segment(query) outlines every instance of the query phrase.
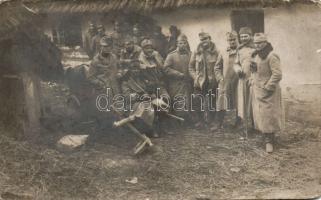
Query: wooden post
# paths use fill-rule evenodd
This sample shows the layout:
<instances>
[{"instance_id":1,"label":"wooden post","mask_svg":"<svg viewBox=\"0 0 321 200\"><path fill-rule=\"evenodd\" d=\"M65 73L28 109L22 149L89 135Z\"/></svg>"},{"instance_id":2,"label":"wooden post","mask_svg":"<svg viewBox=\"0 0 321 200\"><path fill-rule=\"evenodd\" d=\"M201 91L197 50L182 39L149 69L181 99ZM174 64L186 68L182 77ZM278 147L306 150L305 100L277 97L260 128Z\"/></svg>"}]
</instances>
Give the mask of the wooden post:
<instances>
[{"instance_id":1,"label":"wooden post","mask_svg":"<svg viewBox=\"0 0 321 200\"><path fill-rule=\"evenodd\" d=\"M41 105L40 96L41 91L40 90L40 79L35 74L29 73L22 73L21 75L24 88L24 94L23 94L25 101L25 113L27 117L25 124L24 131L24 135L27 139L31 139L36 137L39 134L40 130Z\"/></svg>"}]
</instances>

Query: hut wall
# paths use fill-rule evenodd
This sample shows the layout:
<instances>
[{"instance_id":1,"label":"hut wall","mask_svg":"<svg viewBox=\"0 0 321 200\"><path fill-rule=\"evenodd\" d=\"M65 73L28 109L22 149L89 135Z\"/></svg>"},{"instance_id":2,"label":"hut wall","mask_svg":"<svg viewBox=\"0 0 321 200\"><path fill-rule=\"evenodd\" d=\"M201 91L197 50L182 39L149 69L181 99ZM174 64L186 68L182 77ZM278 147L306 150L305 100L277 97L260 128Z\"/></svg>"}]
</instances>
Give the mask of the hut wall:
<instances>
[{"instance_id":1,"label":"hut wall","mask_svg":"<svg viewBox=\"0 0 321 200\"><path fill-rule=\"evenodd\" d=\"M321 48L321 41L318 36L321 35L321 17L320 8L316 5L308 4L292 4L294 5L274 8L269 7L264 9L264 29L276 52L280 55L284 74L282 85L286 87L295 84L312 84L321 82L321 55L315 52ZM198 8L180 9L167 12L153 12L152 17L158 24L162 26L164 34L168 35L168 27L173 24L179 27L182 31L189 39L191 48L195 49L199 41L198 36L198 32L205 31L210 33L219 50L225 50L227 46L225 38L226 32L231 30L231 20L230 13L237 8L228 7L224 8ZM96 23L102 23L105 27L107 33L113 32L112 17L107 17L107 13L101 13L99 14L85 14L76 17L81 17L81 29L83 38L88 28L89 21ZM64 20L62 15L58 21ZM251 8L254 9L261 9L259 8Z\"/></svg>"},{"instance_id":2,"label":"hut wall","mask_svg":"<svg viewBox=\"0 0 321 200\"><path fill-rule=\"evenodd\" d=\"M317 49L321 49L321 42L320 38L321 32L321 10L318 6L310 5L296 4L288 7L268 8L264 9L264 14L265 32L274 47L275 51L280 55L284 74L282 82L283 86L289 86L297 84L307 84L316 83L320 84L321 80L321 55L315 52ZM172 24L177 25L188 38L192 49L195 49L199 41L198 36L198 32L205 31L210 33L214 42L221 51L225 50L227 46L225 38L226 32L231 30L231 24L230 15L232 8L219 9L209 8L205 9L182 9L174 12L153 14L153 18L162 25L164 33L168 33L168 27Z\"/></svg>"}]
</instances>

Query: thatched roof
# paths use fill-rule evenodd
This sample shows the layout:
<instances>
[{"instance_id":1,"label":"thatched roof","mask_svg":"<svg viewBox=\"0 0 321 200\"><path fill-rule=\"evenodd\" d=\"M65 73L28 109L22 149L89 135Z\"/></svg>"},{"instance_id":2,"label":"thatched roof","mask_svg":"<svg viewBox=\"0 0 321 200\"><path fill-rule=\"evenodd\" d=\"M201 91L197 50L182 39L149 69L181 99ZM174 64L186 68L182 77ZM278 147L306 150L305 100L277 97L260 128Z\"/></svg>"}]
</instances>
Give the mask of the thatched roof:
<instances>
[{"instance_id":1,"label":"thatched roof","mask_svg":"<svg viewBox=\"0 0 321 200\"><path fill-rule=\"evenodd\" d=\"M40 21L40 16L32 10L19 2L8 1L4 2L0 3L0 70L7 71L11 69L14 71L32 71L38 74L43 79L49 80L56 79L62 74L61 56L57 47L37 28L39 19Z\"/></svg>"},{"instance_id":2,"label":"thatched roof","mask_svg":"<svg viewBox=\"0 0 321 200\"><path fill-rule=\"evenodd\" d=\"M94 12L96 13L125 10L134 11L142 11L146 12L161 10L168 10L180 8L185 7L206 7L229 6L233 6L237 7L244 6L274 6L289 4L297 2L303 3L307 3L310 1L298 0L40 0L27 0L27 3L31 5L31 7L37 10L42 13L77 13Z\"/></svg>"},{"instance_id":3,"label":"thatched roof","mask_svg":"<svg viewBox=\"0 0 321 200\"><path fill-rule=\"evenodd\" d=\"M38 16L37 15L34 11L28 8L24 5L20 3L8 2L8 1L0 4L0 40L2 40L12 36L14 32L15 32L20 28L26 26L29 24L34 22Z\"/></svg>"}]
</instances>

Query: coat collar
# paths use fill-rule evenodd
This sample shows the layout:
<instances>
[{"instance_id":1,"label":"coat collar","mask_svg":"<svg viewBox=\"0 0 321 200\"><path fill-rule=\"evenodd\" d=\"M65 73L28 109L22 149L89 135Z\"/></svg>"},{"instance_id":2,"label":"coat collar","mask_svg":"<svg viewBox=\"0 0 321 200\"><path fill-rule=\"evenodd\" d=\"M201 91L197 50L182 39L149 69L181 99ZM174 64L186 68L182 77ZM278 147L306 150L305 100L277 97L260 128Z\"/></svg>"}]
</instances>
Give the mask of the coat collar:
<instances>
[{"instance_id":1,"label":"coat collar","mask_svg":"<svg viewBox=\"0 0 321 200\"><path fill-rule=\"evenodd\" d=\"M254 44L252 40L251 40L246 43L240 44L237 48L237 50L239 50L245 47L254 48Z\"/></svg>"},{"instance_id":2,"label":"coat collar","mask_svg":"<svg viewBox=\"0 0 321 200\"><path fill-rule=\"evenodd\" d=\"M207 49L206 50L204 49L203 48L201 44L198 45L197 50L197 54L202 54L203 52L207 52L211 54L213 54L217 53L216 45L212 42L210 42L210 47Z\"/></svg>"},{"instance_id":3,"label":"coat collar","mask_svg":"<svg viewBox=\"0 0 321 200\"><path fill-rule=\"evenodd\" d=\"M237 52L237 48L233 49L229 47L227 49L228 54L231 55L235 55Z\"/></svg>"}]
</instances>

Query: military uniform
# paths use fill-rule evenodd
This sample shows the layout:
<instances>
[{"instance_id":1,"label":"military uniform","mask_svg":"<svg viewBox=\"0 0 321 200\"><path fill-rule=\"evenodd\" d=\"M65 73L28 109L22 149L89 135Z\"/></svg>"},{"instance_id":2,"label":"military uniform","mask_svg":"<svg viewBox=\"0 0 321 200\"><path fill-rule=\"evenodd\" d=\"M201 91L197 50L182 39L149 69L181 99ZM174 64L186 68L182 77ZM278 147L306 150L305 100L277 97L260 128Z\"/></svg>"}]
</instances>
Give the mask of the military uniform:
<instances>
[{"instance_id":1,"label":"military uniform","mask_svg":"<svg viewBox=\"0 0 321 200\"><path fill-rule=\"evenodd\" d=\"M238 115L241 119L245 119L247 117L246 116L252 120L253 120L251 103L252 99L249 80L250 76L250 68L251 60L252 60L251 56L255 49L254 48L252 43L250 43L246 45L242 45L238 47L238 52L236 56L234 68L235 71L242 71L241 77L239 77L237 93L237 109Z\"/></svg>"},{"instance_id":2,"label":"military uniform","mask_svg":"<svg viewBox=\"0 0 321 200\"><path fill-rule=\"evenodd\" d=\"M215 73L216 79L219 84L219 89L217 93L216 102L216 106L218 125L216 128L222 128L224 120L226 110L236 110L237 96L238 76L235 72L233 68L235 61L237 53L236 44L237 36L236 32L232 31L227 33L227 40L230 41L235 42L234 46L230 47L224 52L219 54L217 62L215 66ZM235 123L238 123L237 111L235 111Z\"/></svg>"},{"instance_id":3,"label":"military uniform","mask_svg":"<svg viewBox=\"0 0 321 200\"><path fill-rule=\"evenodd\" d=\"M191 51L181 52L178 49L168 54L164 64L164 70L166 77L167 75L168 91L172 101L176 99L173 98L180 96L180 101L183 96L185 99L185 109L188 110L190 109L190 97L192 86L192 82L188 71L188 67L191 55ZM183 116L187 114L187 112L181 113L183 112L174 112L177 114ZM184 107L184 105L177 105L176 103L175 107L180 108L180 109Z\"/></svg>"},{"instance_id":4,"label":"military uniform","mask_svg":"<svg viewBox=\"0 0 321 200\"><path fill-rule=\"evenodd\" d=\"M130 52L125 49L125 48L121 50L120 57L120 61L121 65L125 66L123 67L131 65L133 62L134 61L138 61L139 56L141 52L142 51L140 47L136 45L134 45L134 49Z\"/></svg>"},{"instance_id":5,"label":"military uniform","mask_svg":"<svg viewBox=\"0 0 321 200\"><path fill-rule=\"evenodd\" d=\"M216 78L220 83L222 80L222 88L219 88L223 90L224 90L227 96L228 102L228 109L232 110L236 109L237 95L238 76L235 72L233 68L235 61L237 53L237 50L235 49L228 48L226 51L218 56L218 60L216 64L215 75L216 73Z\"/></svg>"},{"instance_id":6,"label":"military uniform","mask_svg":"<svg viewBox=\"0 0 321 200\"><path fill-rule=\"evenodd\" d=\"M219 53L214 43L210 41L210 45L208 49L204 49L200 44L197 49L192 55L189 65L189 72L194 82L194 93L195 95L199 94L203 96L205 100L204 104L205 112L201 112L201 103L195 101L200 99L196 97L192 100L197 103L196 104L197 109L199 117L204 116L207 124L209 121L208 117L212 117L216 116L211 112L209 115L210 108L215 109L215 95L218 84L215 77L215 73L214 69L218 58ZM207 95L211 93L213 94L212 98L212 102L208 101ZM210 37L207 33L205 37Z\"/></svg>"},{"instance_id":7,"label":"military uniform","mask_svg":"<svg viewBox=\"0 0 321 200\"><path fill-rule=\"evenodd\" d=\"M117 76L118 75L119 63L116 56L112 53L110 53L107 57L103 57L101 54L97 54L92 61L90 65L90 68L88 74L88 78L91 83L95 85L98 90L100 90L106 88L111 88L112 95L119 94L120 92L120 87L118 83Z\"/></svg>"},{"instance_id":8,"label":"military uniform","mask_svg":"<svg viewBox=\"0 0 321 200\"><path fill-rule=\"evenodd\" d=\"M114 48L113 53L118 57L120 57L121 51L124 47L124 38L125 38L123 34L124 33L114 31L114 32L111 33L111 37L113 41L113 50Z\"/></svg>"},{"instance_id":9,"label":"military uniform","mask_svg":"<svg viewBox=\"0 0 321 200\"><path fill-rule=\"evenodd\" d=\"M126 98L128 103L127 110L129 111L128 116L134 116L138 120L133 121L137 128L142 129L143 132L149 134L153 137L158 137L158 132L160 131L159 122L159 114L152 103L155 98L160 98L157 95L157 88L163 88L160 94L164 94L165 90L164 89L164 85L157 79L151 76L149 69L142 69L138 70L132 69L134 70L130 70L125 78L122 82L122 91ZM143 98L145 94L148 98Z\"/></svg>"},{"instance_id":10,"label":"military uniform","mask_svg":"<svg viewBox=\"0 0 321 200\"><path fill-rule=\"evenodd\" d=\"M93 40L94 36L95 38L96 33L93 31L90 30L85 34L83 47L85 51L91 60L92 59L94 55L93 42L92 44Z\"/></svg>"},{"instance_id":11,"label":"military uniform","mask_svg":"<svg viewBox=\"0 0 321 200\"><path fill-rule=\"evenodd\" d=\"M100 35L99 34L95 35L92 39L92 44L93 56L97 55L99 53L100 49L100 41L105 35L106 34Z\"/></svg>"}]
</instances>

